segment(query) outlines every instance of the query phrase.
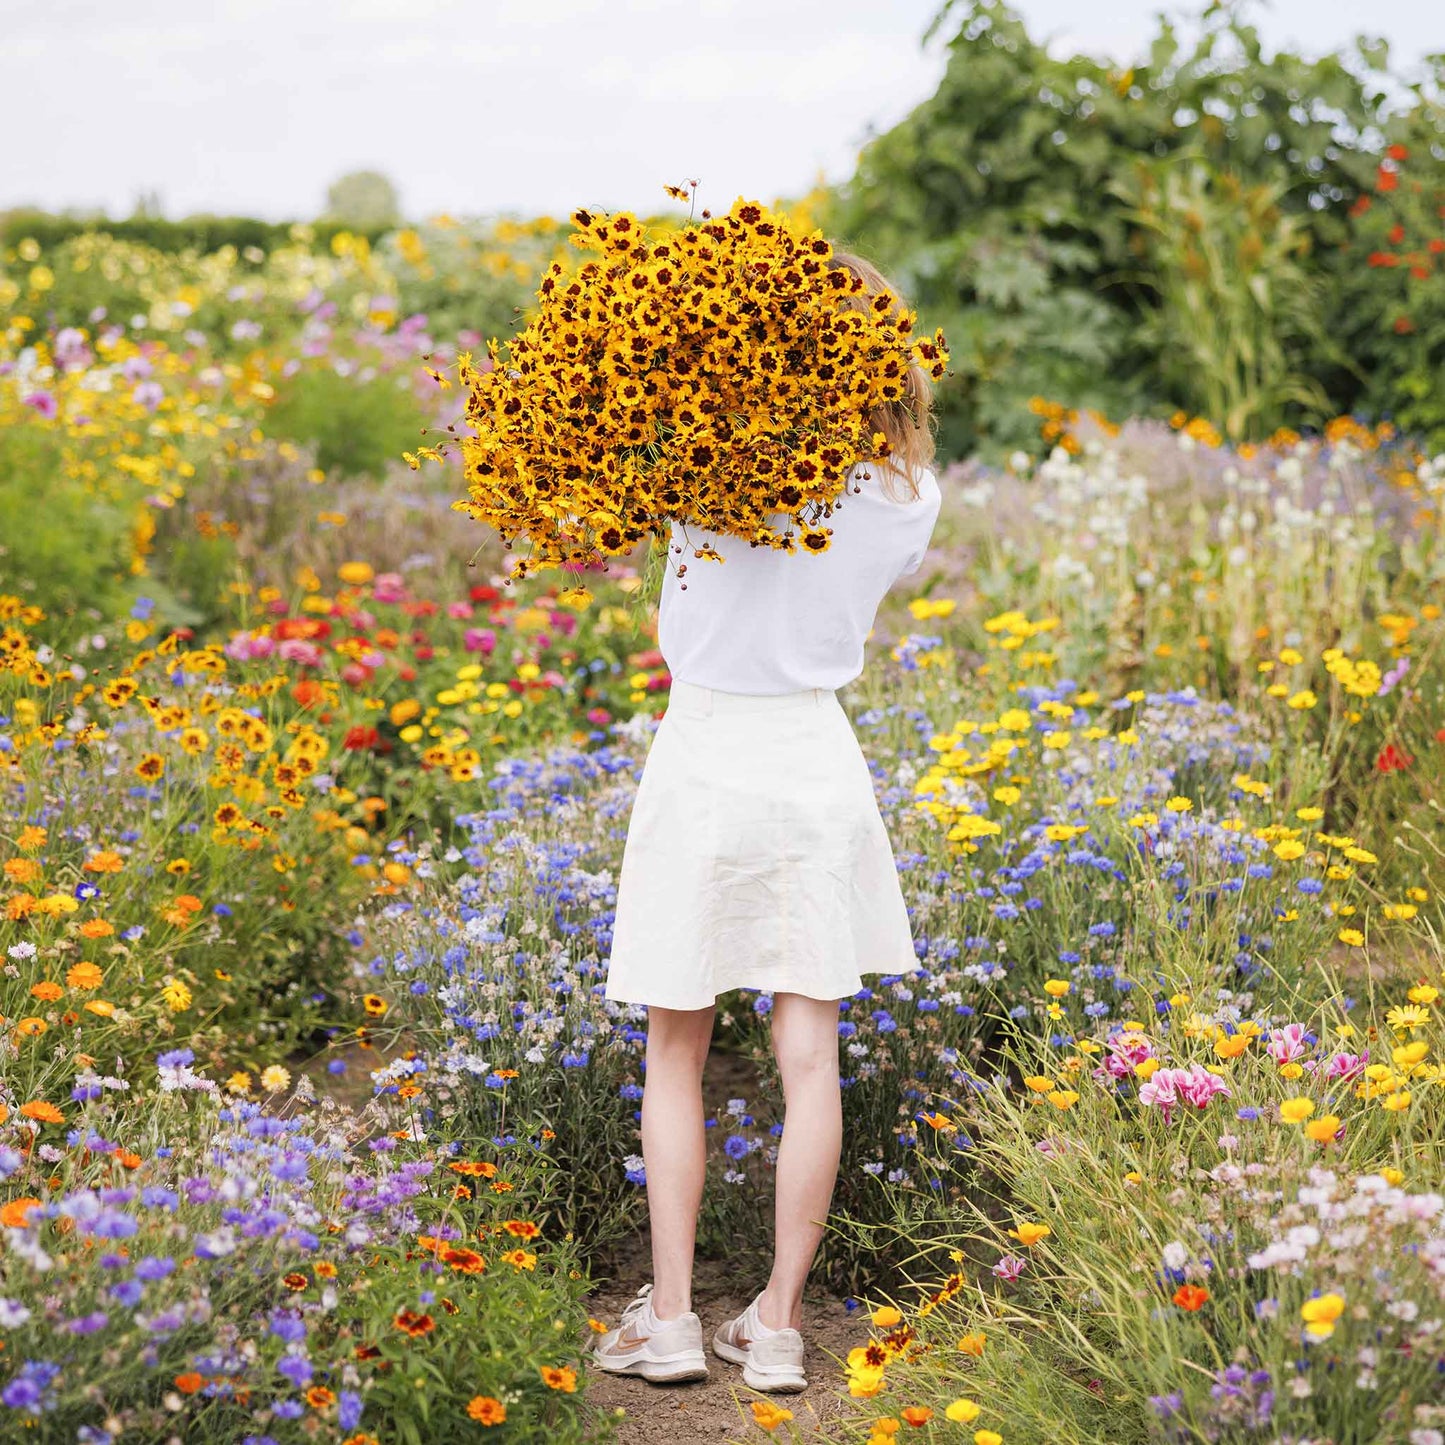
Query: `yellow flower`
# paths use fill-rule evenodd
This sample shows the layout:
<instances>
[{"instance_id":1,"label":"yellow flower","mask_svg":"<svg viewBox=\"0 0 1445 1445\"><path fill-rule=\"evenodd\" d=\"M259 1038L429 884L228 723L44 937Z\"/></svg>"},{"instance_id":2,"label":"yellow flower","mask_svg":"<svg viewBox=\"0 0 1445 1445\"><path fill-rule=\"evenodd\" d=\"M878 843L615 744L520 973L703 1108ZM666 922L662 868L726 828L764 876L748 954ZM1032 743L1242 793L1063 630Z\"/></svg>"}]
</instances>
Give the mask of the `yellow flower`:
<instances>
[{"instance_id":1,"label":"yellow flower","mask_svg":"<svg viewBox=\"0 0 1445 1445\"><path fill-rule=\"evenodd\" d=\"M1280 1102L1280 1115L1285 1122L1293 1124L1301 1123L1313 1113L1315 1105L1312 1100L1302 1097L1297 1097Z\"/></svg>"},{"instance_id":2,"label":"yellow flower","mask_svg":"<svg viewBox=\"0 0 1445 1445\"><path fill-rule=\"evenodd\" d=\"M364 585L372 580L375 574L371 565L363 561L349 561L341 565L338 569L338 576L341 581L349 585L356 586Z\"/></svg>"},{"instance_id":3,"label":"yellow flower","mask_svg":"<svg viewBox=\"0 0 1445 1445\"><path fill-rule=\"evenodd\" d=\"M977 1358L982 1357L987 1337L981 1332L971 1332L963 1336L958 1342L957 1347L960 1352ZM951 1414L949 1418L954 1418Z\"/></svg>"},{"instance_id":4,"label":"yellow flower","mask_svg":"<svg viewBox=\"0 0 1445 1445\"><path fill-rule=\"evenodd\" d=\"M1404 1180L1403 1172L1395 1168L1386 1166L1378 1172L1390 1187L1398 1187Z\"/></svg>"},{"instance_id":5,"label":"yellow flower","mask_svg":"<svg viewBox=\"0 0 1445 1445\"><path fill-rule=\"evenodd\" d=\"M291 1074L283 1065L273 1064L264 1069L260 1076L261 1086L269 1092L279 1092L287 1088L291 1081Z\"/></svg>"},{"instance_id":6,"label":"yellow flower","mask_svg":"<svg viewBox=\"0 0 1445 1445\"><path fill-rule=\"evenodd\" d=\"M1044 991L1054 998L1059 998L1069 994L1071 987L1071 982L1064 980L1050 979L1045 982Z\"/></svg>"},{"instance_id":7,"label":"yellow flower","mask_svg":"<svg viewBox=\"0 0 1445 1445\"><path fill-rule=\"evenodd\" d=\"M763 1429L770 1432L779 1424L793 1419L792 1412L767 1400L753 1400L750 1404L755 1422Z\"/></svg>"},{"instance_id":8,"label":"yellow flower","mask_svg":"<svg viewBox=\"0 0 1445 1445\"><path fill-rule=\"evenodd\" d=\"M1003 1437L994 1431L986 1429L981 1429L974 1433L974 1445L1003 1445Z\"/></svg>"},{"instance_id":9,"label":"yellow flower","mask_svg":"<svg viewBox=\"0 0 1445 1445\"><path fill-rule=\"evenodd\" d=\"M1048 1102L1061 1111L1067 1110L1077 1102L1080 1096L1077 1092L1066 1090L1059 1090L1046 1095Z\"/></svg>"},{"instance_id":10,"label":"yellow flower","mask_svg":"<svg viewBox=\"0 0 1445 1445\"><path fill-rule=\"evenodd\" d=\"M1341 941L1352 947L1358 947L1363 945L1365 941L1364 935L1360 930L1346 928L1340 931L1338 936Z\"/></svg>"},{"instance_id":11,"label":"yellow flower","mask_svg":"<svg viewBox=\"0 0 1445 1445\"><path fill-rule=\"evenodd\" d=\"M1410 1091L1402 1089L1387 1095L1381 1099L1381 1108L1393 1112L1401 1112L1409 1108L1411 1097Z\"/></svg>"},{"instance_id":12,"label":"yellow flower","mask_svg":"<svg viewBox=\"0 0 1445 1445\"><path fill-rule=\"evenodd\" d=\"M900 1323L903 1317L900 1311L892 1306L883 1306L873 1312L871 1317L872 1323L883 1328L889 1328Z\"/></svg>"},{"instance_id":13,"label":"yellow flower","mask_svg":"<svg viewBox=\"0 0 1445 1445\"><path fill-rule=\"evenodd\" d=\"M1016 1228L1006 1231L1010 1236L1017 1239L1024 1247L1031 1247L1050 1235L1052 1231L1049 1226L1035 1222L1021 1222Z\"/></svg>"},{"instance_id":14,"label":"yellow flower","mask_svg":"<svg viewBox=\"0 0 1445 1445\"><path fill-rule=\"evenodd\" d=\"M193 1001L191 991L184 982L172 979L165 983L162 989L162 996L168 1007L174 1012L183 1012L190 1008Z\"/></svg>"},{"instance_id":15,"label":"yellow flower","mask_svg":"<svg viewBox=\"0 0 1445 1445\"><path fill-rule=\"evenodd\" d=\"M1305 1123L1304 1133L1313 1141L1324 1144L1332 1141L1340 1128L1341 1120L1332 1113Z\"/></svg>"},{"instance_id":16,"label":"yellow flower","mask_svg":"<svg viewBox=\"0 0 1445 1445\"><path fill-rule=\"evenodd\" d=\"M1305 846L1296 840L1284 840L1274 846L1273 853L1283 861L1293 861L1304 855L1306 851Z\"/></svg>"},{"instance_id":17,"label":"yellow flower","mask_svg":"<svg viewBox=\"0 0 1445 1445\"><path fill-rule=\"evenodd\" d=\"M962 1424L972 1423L981 1413L981 1407L973 1400L962 1396L950 1403L946 1408L944 1413L947 1419L952 1422Z\"/></svg>"},{"instance_id":18,"label":"yellow flower","mask_svg":"<svg viewBox=\"0 0 1445 1445\"><path fill-rule=\"evenodd\" d=\"M1172 796L1166 802L1165 806L1166 810L1177 813L1191 812L1193 806L1192 800L1184 796Z\"/></svg>"},{"instance_id":19,"label":"yellow flower","mask_svg":"<svg viewBox=\"0 0 1445 1445\"><path fill-rule=\"evenodd\" d=\"M1301 1315L1305 1323L1306 1332L1314 1338L1324 1339L1333 1334L1336 1323L1342 1314L1346 1303L1343 1297L1336 1293L1329 1292L1306 1301L1301 1308Z\"/></svg>"}]
</instances>

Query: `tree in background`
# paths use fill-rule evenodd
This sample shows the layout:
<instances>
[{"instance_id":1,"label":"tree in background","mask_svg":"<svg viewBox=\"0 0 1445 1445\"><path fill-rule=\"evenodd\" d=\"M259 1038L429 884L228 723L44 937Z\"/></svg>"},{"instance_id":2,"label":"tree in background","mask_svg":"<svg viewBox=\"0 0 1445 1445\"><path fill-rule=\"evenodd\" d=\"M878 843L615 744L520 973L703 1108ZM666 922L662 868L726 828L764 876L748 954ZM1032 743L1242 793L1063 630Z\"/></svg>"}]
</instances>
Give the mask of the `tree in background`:
<instances>
[{"instance_id":1,"label":"tree in background","mask_svg":"<svg viewBox=\"0 0 1445 1445\"><path fill-rule=\"evenodd\" d=\"M1161 366L1166 346L1193 352L1264 345L1272 356L1268 395L1235 399L1243 433L1255 435L1287 422L1306 422L1321 398L1295 382L1306 373L1318 378L1330 410L1349 410L1364 393L1362 369L1325 339L1320 310L1333 298L1279 295L1304 268L1325 273L1351 235L1351 203L1373 184L1381 151L1404 121L1389 108L1384 44L1358 40L1355 56L1264 55L1258 33L1243 17L1246 0L1207 4L1191 46L1164 16L1145 58L1129 69L1084 55L1053 59L1003 0L948 0L924 37L953 24L947 69L936 93L863 149L855 176L838 188L829 218L831 232L889 268L930 324L942 325L953 349L953 378L940 390L941 445L956 456L979 447L996 452L1033 439L1027 399L1034 394L1115 414L1176 407L1202 412L1214 402L1195 366ZM1241 305L1229 263L1213 270L1243 334L1201 339L1178 333L1191 316L1218 330L1208 284L1163 327L1159 313L1165 298L1184 299L1184 280L1168 268L1201 261L1188 247L1139 217L1141 194L1120 191L1138 162L1158 173L1188 162L1201 194L1217 205L1230 195L1265 197L1292 231L1290 247L1266 246L1260 254L1292 269L1253 282L1253 294L1268 293L1267 307ZM1247 256L1257 244L1237 225Z\"/></svg>"},{"instance_id":2,"label":"tree in background","mask_svg":"<svg viewBox=\"0 0 1445 1445\"><path fill-rule=\"evenodd\" d=\"M371 228L395 225L400 219L399 198L395 187L388 177L375 170L362 170L344 174L328 188L325 219L360 228Z\"/></svg>"}]
</instances>

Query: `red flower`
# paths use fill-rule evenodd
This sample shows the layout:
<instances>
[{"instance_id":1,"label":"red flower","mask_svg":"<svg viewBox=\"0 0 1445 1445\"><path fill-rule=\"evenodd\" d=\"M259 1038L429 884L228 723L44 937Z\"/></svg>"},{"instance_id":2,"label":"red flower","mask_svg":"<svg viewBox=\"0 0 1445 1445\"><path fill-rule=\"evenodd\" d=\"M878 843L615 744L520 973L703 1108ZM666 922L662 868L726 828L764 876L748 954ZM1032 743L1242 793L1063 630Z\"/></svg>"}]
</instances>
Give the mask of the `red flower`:
<instances>
[{"instance_id":1,"label":"red flower","mask_svg":"<svg viewBox=\"0 0 1445 1445\"><path fill-rule=\"evenodd\" d=\"M1408 317L1398 317L1393 324L1393 330L1398 334L1407 334L1415 329L1413 324Z\"/></svg>"},{"instance_id":2,"label":"red flower","mask_svg":"<svg viewBox=\"0 0 1445 1445\"><path fill-rule=\"evenodd\" d=\"M1208 1291L1202 1287L1186 1284L1180 1286L1172 1298L1173 1302L1182 1309L1191 1312L1199 1311L1210 1297Z\"/></svg>"},{"instance_id":3,"label":"red flower","mask_svg":"<svg viewBox=\"0 0 1445 1445\"><path fill-rule=\"evenodd\" d=\"M323 619L315 617L306 618L286 618L276 624L273 634L277 641L294 640L304 640L317 641L329 638L331 631L331 624Z\"/></svg>"},{"instance_id":4,"label":"red flower","mask_svg":"<svg viewBox=\"0 0 1445 1445\"><path fill-rule=\"evenodd\" d=\"M498 588L491 586L473 586L469 591L469 599L474 602L491 602L496 600L500 594Z\"/></svg>"},{"instance_id":5,"label":"red flower","mask_svg":"<svg viewBox=\"0 0 1445 1445\"><path fill-rule=\"evenodd\" d=\"M359 725L349 728L344 737L342 747L346 750L371 750L376 748L381 741L379 731L373 726L364 726Z\"/></svg>"},{"instance_id":6,"label":"red flower","mask_svg":"<svg viewBox=\"0 0 1445 1445\"><path fill-rule=\"evenodd\" d=\"M1360 194L1352 205L1348 213L1352 217L1356 217L1367 211L1372 203L1371 197L1366 194Z\"/></svg>"},{"instance_id":7,"label":"red flower","mask_svg":"<svg viewBox=\"0 0 1445 1445\"><path fill-rule=\"evenodd\" d=\"M1394 253L1379 251L1371 252L1366 262L1372 267L1392 267L1398 264L1399 258Z\"/></svg>"},{"instance_id":8,"label":"red flower","mask_svg":"<svg viewBox=\"0 0 1445 1445\"><path fill-rule=\"evenodd\" d=\"M1396 143L1387 148L1386 155L1391 159L1398 161L1404 160L1408 154L1407 147L1402 144Z\"/></svg>"},{"instance_id":9,"label":"red flower","mask_svg":"<svg viewBox=\"0 0 1445 1445\"><path fill-rule=\"evenodd\" d=\"M1378 771L1385 773L1404 770L1410 766L1414 761L1413 757L1404 753L1393 744L1387 744L1381 751L1376 760L1375 766Z\"/></svg>"},{"instance_id":10,"label":"red flower","mask_svg":"<svg viewBox=\"0 0 1445 1445\"><path fill-rule=\"evenodd\" d=\"M325 698L325 689L320 683L312 680L304 679L295 683L291 689L291 694L297 705L303 708L309 708Z\"/></svg>"},{"instance_id":11,"label":"red flower","mask_svg":"<svg viewBox=\"0 0 1445 1445\"><path fill-rule=\"evenodd\" d=\"M1391 243L1397 245L1404 239L1405 232L1403 225L1397 223L1388 233L1388 238Z\"/></svg>"},{"instance_id":12,"label":"red flower","mask_svg":"<svg viewBox=\"0 0 1445 1445\"><path fill-rule=\"evenodd\" d=\"M1376 187L1379 192L1385 193L1394 191L1398 185L1398 176L1396 172L1381 165L1378 171L1376 181Z\"/></svg>"}]
</instances>

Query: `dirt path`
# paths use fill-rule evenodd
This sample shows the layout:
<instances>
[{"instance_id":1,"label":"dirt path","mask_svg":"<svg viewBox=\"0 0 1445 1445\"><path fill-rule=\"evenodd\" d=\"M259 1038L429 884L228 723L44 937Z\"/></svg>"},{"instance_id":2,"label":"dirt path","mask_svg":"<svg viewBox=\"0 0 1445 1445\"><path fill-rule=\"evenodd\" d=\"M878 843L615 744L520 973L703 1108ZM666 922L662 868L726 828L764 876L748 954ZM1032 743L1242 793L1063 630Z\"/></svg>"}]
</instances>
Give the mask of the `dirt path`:
<instances>
[{"instance_id":1,"label":"dirt path","mask_svg":"<svg viewBox=\"0 0 1445 1445\"><path fill-rule=\"evenodd\" d=\"M811 1386L799 1395L761 1396L743 1384L740 1368L716 1358L710 1348L712 1333L726 1320L742 1312L764 1282L762 1277L742 1279L730 1261L698 1258L694 1266L693 1307L701 1319L709 1367L708 1380L678 1385L652 1385L641 1379L590 1370L586 1398L600 1410L619 1414L621 1445L684 1445L694 1441L760 1441L765 1437L753 1421L749 1401L763 1397L793 1412L795 1424L805 1427L835 1419L846 1394L841 1365L849 1350L867 1339L867 1318L860 1309L849 1314L842 1301L811 1285L804 1302L803 1333L807 1348L805 1367ZM607 1282L588 1298L588 1311L597 1319L613 1327L640 1285L651 1278L650 1247L645 1229L626 1243L609 1266ZM713 1051L704 1074L704 1103L709 1112L734 1097L757 1098L758 1081L754 1067L737 1055Z\"/></svg>"},{"instance_id":2,"label":"dirt path","mask_svg":"<svg viewBox=\"0 0 1445 1445\"><path fill-rule=\"evenodd\" d=\"M810 1388L798 1395L760 1396L743 1384L740 1369L711 1355L710 1337L720 1324L745 1309L756 1289L740 1288L726 1261L698 1260L694 1272L693 1307L701 1319L708 1350L709 1380L677 1385L653 1385L637 1378L590 1371L586 1397L602 1411L622 1412L617 1438L624 1445L681 1445L694 1441L761 1441L763 1433L754 1425L748 1401L764 1397L794 1412L795 1423L805 1426L837 1417L841 1397L846 1398L841 1365L849 1349L867 1339L866 1318L860 1310L850 1314L840 1302L812 1288L804 1304L803 1334L807 1344L806 1367ZM618 1263L616 1281L589 1297L589 1312L612 1327L640 1284L651 1277L645 1234Z\"/></svg>"}]
</instances>

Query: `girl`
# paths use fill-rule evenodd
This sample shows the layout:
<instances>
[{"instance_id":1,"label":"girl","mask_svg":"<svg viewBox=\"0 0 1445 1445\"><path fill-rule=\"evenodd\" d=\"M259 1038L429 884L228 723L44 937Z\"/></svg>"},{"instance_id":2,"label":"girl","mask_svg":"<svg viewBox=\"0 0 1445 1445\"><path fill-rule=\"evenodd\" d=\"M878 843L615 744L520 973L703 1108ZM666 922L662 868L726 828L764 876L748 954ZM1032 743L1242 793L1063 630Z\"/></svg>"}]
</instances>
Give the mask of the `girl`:
<instances>
[{"instance_id":1,"label":"girl","mask_svg":"<svg viewBox=\"0 0 1445 1445\"><path fill-rule=\"evenodd\" d=\"M785 1125L776 1163L775 1259L767 1284L740 1316L715 1331L712 1349L758 1391L804 1390L801 1299L836 1181L842 1143L837 1024L840 1002L860 990L864 974L904 974L918 967L909 919L866 760L835 690L859 677L880 598L898 579L920 570L942 498L933 470L930 378L912 366L905 400L885 406L870 420L889 439L889 463L857 465L831 516L829 549L804 558L711 532L688 536L674 523L669 547L681 566L668 569L659 605L659 646L672 676L669 704L650 745L632 811L620 872L606 998L648 1006L642 1132L654 1278L623 1311L621 1325L595 1341L598 1366L662 1383L708 1378L700 1320L691 1309L691 1271L706 1157L701 1082L718 996L740 987L771 992L771 1037L785 1095ZM864 279L859 308L880 292L899 293L864 259L835 249L831 261ZM726 559L686 562L707 541Z\"/></svg>"}]
</instances>

